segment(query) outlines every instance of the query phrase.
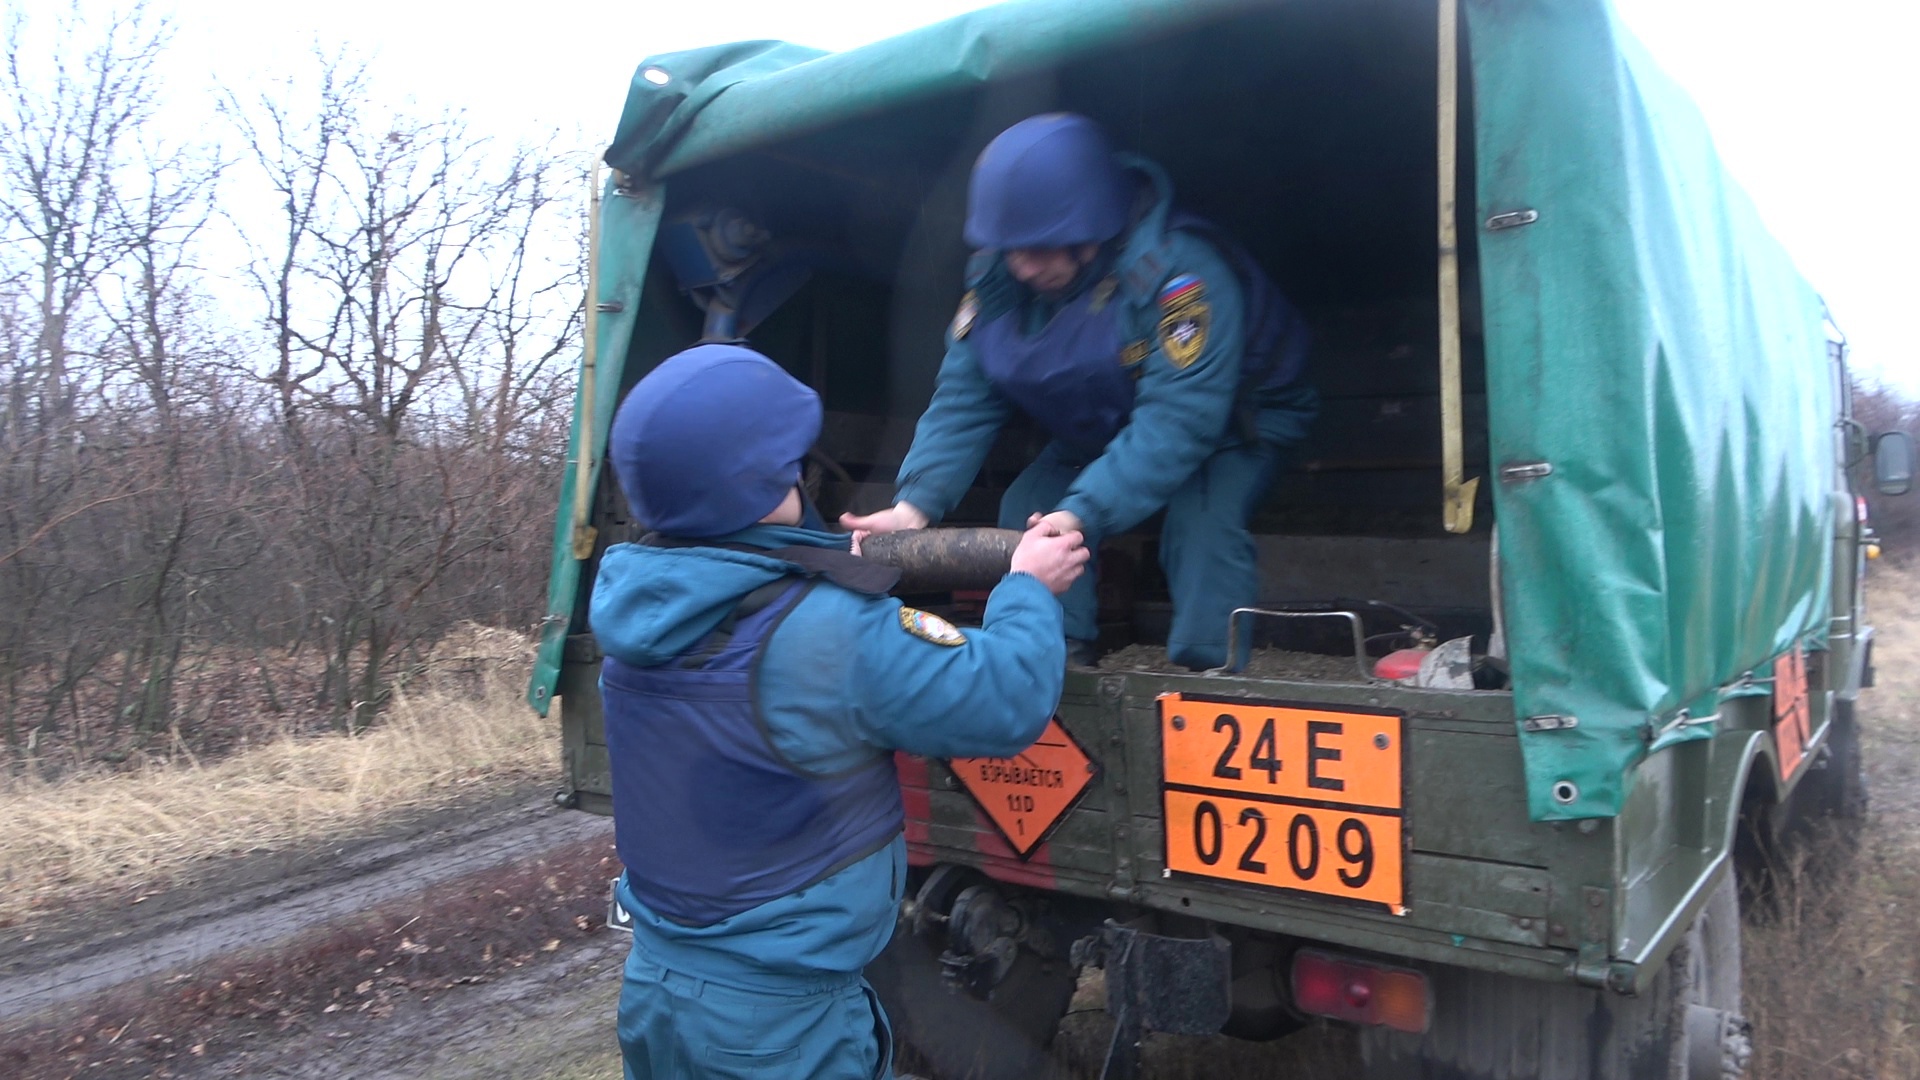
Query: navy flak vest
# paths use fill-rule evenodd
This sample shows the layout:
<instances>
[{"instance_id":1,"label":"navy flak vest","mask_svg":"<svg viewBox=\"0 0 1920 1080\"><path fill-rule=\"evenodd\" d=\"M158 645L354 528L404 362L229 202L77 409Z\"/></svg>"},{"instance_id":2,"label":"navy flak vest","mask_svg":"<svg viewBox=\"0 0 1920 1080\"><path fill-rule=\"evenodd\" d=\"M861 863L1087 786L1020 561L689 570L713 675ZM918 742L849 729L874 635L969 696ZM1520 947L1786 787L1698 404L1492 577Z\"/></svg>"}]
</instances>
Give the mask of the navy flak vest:
<instances>
[{"instance_id":1,"label":"navy flak vest","mask_svg":"<svg viewBox=\"0 0 1920 1080\"><path fill-rule=\"evenodd\" d=\"M812 885L886 846L903 828L903 811L892 755L878 750L870 761L831 775L806 774L787 761L771 743L755 702L755 673L770 635L811 587L796 579L770 603L750 613L744 603L729 635L724 627L674 662L642 669L608 657L603 664L602 691L612 778L616 842L633 894L652 911L682 924L704 927Z\"/></svg>"},{"instance_id":2,"label":"navy flak vest","mask_svg":"<svg viewBox=\"0 0 1920 1080\"><path fill-rule=\"evenodd\" d=\"M1001 394L1041 424L1065 448L1084 460L1095 459L1125 426L1134 407L1136 370L1123 364L1124 330L1120 317L1126 304L1149 304L1161 285L1166 262L1155 253L1130 274L1117 296L1112 289L1086 288L1031 336L1022 333L1022 305L986 316L974 331L976 355L982 373ZM1290 303L1248 253L1209 221L1187 212L1174 212L1166 227L1195 233L1215 247L1232 268L1241 287L1245 330L1240 391L1243 404L1250 405L1254 394L1291 385L1303 373L1308 345L1308 331Z\"/></svg>"},{"instance_id":3,"label":"navy flak vest","mask_svg":"<svg viewBox=\"0 0 1920 1080\"><path fill-rule=\"evenodd\" d=\"M1110 291L1091 287L1066 304L1039 331L1030 336L1021 333L1022 311L1017 306L978 327L976 353L982 373L1000 393L1044 426L1066 448L1087 459L1095 458L1125 425L1135 403L1132 374L1122 365L1123 331L1120 321L1121 306Z\"/></svg>"}]
</instances>

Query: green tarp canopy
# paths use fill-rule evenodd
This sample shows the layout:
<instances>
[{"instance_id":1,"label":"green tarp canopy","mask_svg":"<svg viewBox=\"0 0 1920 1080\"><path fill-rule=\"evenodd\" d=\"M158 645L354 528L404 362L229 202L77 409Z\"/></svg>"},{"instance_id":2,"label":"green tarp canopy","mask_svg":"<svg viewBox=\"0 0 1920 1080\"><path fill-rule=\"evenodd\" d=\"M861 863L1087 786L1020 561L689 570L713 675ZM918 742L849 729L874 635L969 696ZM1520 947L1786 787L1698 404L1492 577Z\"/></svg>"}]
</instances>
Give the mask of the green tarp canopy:
<instances>
[{"instance_id":1,"label":"green tarp canopy","mask_svg":"<svg viewBox=\"0 0 1920 1080\"><path fill-rule=\"evenodd\" d=\"M1478 234L1492 459L1469 467L1493 483L1514 700L1535 820L1615 815L1636 761L1672 742L1712 735L1711 722L1673 725L1683 709L1696 719L1712 715L1718 690L1825 628L1838 472L1834 428L1836 387L1822 305L1720 164L1699 113L1626 33L1606 0L1466 0L1478 204L1463 229L1516 210L1537 212L1535 224ZM633 183L603 208L599 298L625 299L624 311L601 314L592 415L576 415L572 453L601 445L610 422L663 196L675 173L745 150L1265 6L1237 0L1022 0L970 14L846 53L831 54L775 42L752 42L651 58L639 65L607 161ZM581 564L573 559L574 472L568 472L557 529L548 618L529 700L544 712L573 623ZM1502 480L1501 468L1519 463L1535 476ZM1527 718L1563 717L1548 731Z\"/></svg>"}]
</instances>

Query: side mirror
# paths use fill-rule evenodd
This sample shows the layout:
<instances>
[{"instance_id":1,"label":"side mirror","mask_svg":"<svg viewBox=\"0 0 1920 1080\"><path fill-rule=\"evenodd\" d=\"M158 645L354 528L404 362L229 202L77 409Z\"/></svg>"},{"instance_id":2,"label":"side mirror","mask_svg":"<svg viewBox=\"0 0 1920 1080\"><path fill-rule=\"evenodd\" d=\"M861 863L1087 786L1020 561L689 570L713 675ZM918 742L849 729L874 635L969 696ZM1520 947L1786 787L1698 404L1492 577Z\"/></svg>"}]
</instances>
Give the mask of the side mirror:
<instances>
[{"instance_id":1,"label":"side mirror","mask_svg":"<svg viewBox=\"0 0 1920 1080\"><path fill-rule=\"evenodd\" d=\"M1872 442L1873 469L1876 488L1880 494L1890 496L1907 494L1913 486L1914 449L1912 438L1905 431L1888 431L1875 436Z\"/></svg>"}]
</instances>

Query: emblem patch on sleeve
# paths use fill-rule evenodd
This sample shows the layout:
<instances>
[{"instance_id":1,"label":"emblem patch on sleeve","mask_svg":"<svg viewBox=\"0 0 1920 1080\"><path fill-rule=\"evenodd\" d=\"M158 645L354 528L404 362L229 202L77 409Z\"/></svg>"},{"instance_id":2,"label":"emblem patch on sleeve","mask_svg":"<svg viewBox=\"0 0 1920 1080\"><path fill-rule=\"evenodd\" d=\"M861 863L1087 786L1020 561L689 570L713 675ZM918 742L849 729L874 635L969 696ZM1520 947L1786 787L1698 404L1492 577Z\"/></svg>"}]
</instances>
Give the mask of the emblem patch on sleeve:
<instances>
[{"instance_id":1,"label":"emblem patch on sleeve","mask_svg":"<svg viewBox=\"0 0 1920 1080\"><path fill-rule=\"evenodd\" d=\"M1168 359L1176 369L1184 369L1192 364L1204 350L1210 321L1210 309L1205 303L1193 303L1176 312L1171 312L1164 315L1159 325L1159 342Z\"/></svg>"},{"instance_id":2,"label":"emblem patch on sleeve","mask_svg":"<svg viewBox=\"0 0 1920 1080\"><path fill-rule=\"evenodd\" d=\"M977 294L970 290L964 295L950 327L950 336L955 342L964 339L973 325L979 310Z\"/></svg>"},{"instance_id":3,"label":"emblem patch on sleeve","mask_svg":"<svg viewBox=\"0 0 1920 1080\"><path fill-rule=\"evenodd\" d=\"M942 617L910 607L901 606L898 617L902 629L914 636L938 645L949 646L960 646L966 644L966 639L959 629Z\"/></svg>"},{"instance_id":4,"label":"emblem patch on sleeve","mask_svg":"<svg viewBox=\"0 0 1920 1080\"><path fill-rule=\"evenodd\" d=\"M1134 368L1141 364L1150 353L1151 347L1148 341L1144 340L1127 343L1123 348L1121 355L1121 363L1124 368Z\"/></svg>"},{"instance_id":5,"label":"emblem patch on sleeve","mask_svg":"<svg viewBox=\"0 0 1920 1080\"><path fill-rule=\"evenodd\" d=\"M1162 314L1158 329L1159 343L1169 362L1177 369L1184 369L1192 364L1204 350L1210 323L1210 306L1204 301L1205 287L1201 279L1191 274L1180 274L1168 281L1161 291L1158 299Z\"/></svg>"}]
</instances>

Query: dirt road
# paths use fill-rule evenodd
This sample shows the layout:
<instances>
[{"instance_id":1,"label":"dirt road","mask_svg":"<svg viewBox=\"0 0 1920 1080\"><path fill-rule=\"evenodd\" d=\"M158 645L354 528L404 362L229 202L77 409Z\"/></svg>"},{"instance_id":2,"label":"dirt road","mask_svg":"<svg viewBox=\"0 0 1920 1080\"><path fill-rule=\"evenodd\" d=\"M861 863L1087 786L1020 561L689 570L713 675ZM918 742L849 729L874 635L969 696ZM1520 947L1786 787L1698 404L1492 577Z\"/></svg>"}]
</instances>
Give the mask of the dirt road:
<instances>
[{"instance_id":1,"label":"dirt road","mask_svg":"<svg viewBox=\"0 0 1920 1080\"><path fill-rule=\"evenodd\" d=\"M553 809L543 787L424 817L349 845L278 854L211 869L196 883L153 896L106 897L0 941L0 1073L21 1078L83 1076L424 1076L427 1063L497 1041L523 1016L560 1043L596 1049L589 1028L605 1029L624 941L599 925L612 852L608 820ZM490 1049L465 1075L535 1075L526 1071L493 1071L498 1054ZM581 1017L576 1039L561 1019ZM590 1001L572 1006L576 989Z\"/></svg>"},{"instance_id":2,"label":"dirt road","mask_svg":"<svg viewBox=\"0 0 1920 1080\"><path fill-rule=\"evenodd\" d=\"M612 838L606 819L555 811L534 791L436 816L381 838L228 867L196 886L80 912L0 944L0 1073L23 1080L268 1077L339 1080L613 1080L620 1072L611 1026L627 939L601 926ZM1171 1080L1209 1075L1341 1077L1324 1066L1348 1053L1344 1038L1307 1036L1268 1046L1156 1037L1146 1055L1147 1076ZM1097 995L1085 996L1064 1024L1055 1054L1077 1072L1096 1074L1109 1029Z\"/></svg>"}]
</instances>

